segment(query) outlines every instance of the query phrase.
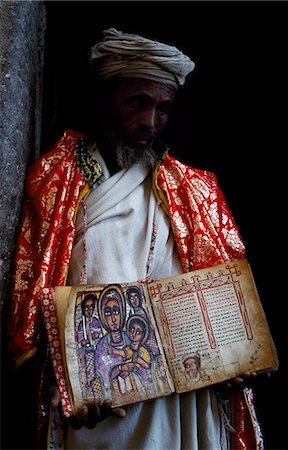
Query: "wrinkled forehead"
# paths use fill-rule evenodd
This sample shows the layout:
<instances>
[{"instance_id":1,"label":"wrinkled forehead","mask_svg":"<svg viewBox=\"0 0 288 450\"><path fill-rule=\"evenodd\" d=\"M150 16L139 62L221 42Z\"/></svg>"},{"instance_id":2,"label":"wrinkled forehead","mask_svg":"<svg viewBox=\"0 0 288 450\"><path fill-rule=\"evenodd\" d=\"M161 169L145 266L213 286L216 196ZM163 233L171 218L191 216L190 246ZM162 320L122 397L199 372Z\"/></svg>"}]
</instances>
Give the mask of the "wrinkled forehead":
<instances>
[{"instance_id":1,"label":"wrinkled forehead","mask_svg":"<svg viewBox=\"0 0 288 450\"><path fill-rule=\"evenodd\" d=\"M146 97L158 103L168 102L172 105L174 101L177 90L177 87L154 81L140 78L124 78L119 79L112 92L110 92L110 97L112 101L117 102L122 104L129 99L139 97Z\"/></svg>"}]
</instances>

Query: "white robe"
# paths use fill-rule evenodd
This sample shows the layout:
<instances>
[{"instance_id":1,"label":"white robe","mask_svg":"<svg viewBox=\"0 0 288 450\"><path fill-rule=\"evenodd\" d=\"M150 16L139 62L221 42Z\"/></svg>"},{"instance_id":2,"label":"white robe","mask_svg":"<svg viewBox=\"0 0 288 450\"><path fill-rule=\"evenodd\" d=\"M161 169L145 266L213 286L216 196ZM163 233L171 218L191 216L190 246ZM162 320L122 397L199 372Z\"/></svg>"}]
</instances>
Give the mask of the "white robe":
<instances>
[{"instance_id":1,"label":"white robe","mask_svg":"<svg viewBox=\"0 0 288 450\"><path fill-rule=\"evenodd\" d=\"M111 177L99 152L96 150L93 155L103 168L103 182L94 188L86 200L87 212L87 229L85 233L83 210L79 211L76 224L77 230L75 245L73 249L68 284L78 284L84 261L83 232L86 236L87 258L87 283L111 283L132 282L145 279L148 274L149 280L163 278L181 273L181 267L169 220L161 208L157 204L153 193L151 177L148 167L138 164L128 169L122 170ZM217 404L216 395L212 389L201 390L138 404L127 407L127 417L123 419L110 417L99 423L91 430L84 427L79 430L74 430L69 427L66 445L67 449L96 450L105 449L178 450L182 449L199 450L218 450L227 448ZM150 267L147 274L148 259L151 254L151 245L153 226L155 232L154 251Z\"/></svg>"}]
</instances>

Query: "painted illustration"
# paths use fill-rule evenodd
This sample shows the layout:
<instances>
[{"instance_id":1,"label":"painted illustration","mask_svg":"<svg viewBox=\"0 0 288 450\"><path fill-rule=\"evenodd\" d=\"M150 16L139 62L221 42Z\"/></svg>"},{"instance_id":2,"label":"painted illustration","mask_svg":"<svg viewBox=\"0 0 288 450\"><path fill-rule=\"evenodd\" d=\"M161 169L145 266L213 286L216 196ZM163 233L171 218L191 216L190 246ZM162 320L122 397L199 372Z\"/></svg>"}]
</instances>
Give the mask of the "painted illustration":
<instances>
[{"instance_id":1,"label":"painted illustration","mask_svg":"<svg viewBox=\"0 0 288 450\"><path fill-rule=\"evenodd\" d=\"M182 361L184 372L187 387L192 384L209 380L210 378L206 371L202 365L202 358L200 352L196 351L183 357Z\"/></svg>"},{"instance_id":2,"label":"painted illustration","mask_svg":"<svg viewBox=\"0 0 288 450\"><path fill-rule=\"evenodd\" d=\"M96 377L95 362L95 352L96 346L102 333L100 323L94 312L96 307L97 298L95 294L89 293L84 294L80 293L76 307L76 317L78 316L75 333L78 345L78 353L80 372L80 378L83 398L93 397L97 398L101 396L102 388L102 383L98 381L100 377ZM79 318L79 310L81 310L81 314Z\"/></svg>"},{"instance_id":3,"label":"painted illustration","mask_svg":"<svg viewBox=\"0 0 288 450\"><path fill-rule=\"evenodd\" d=\"M111 284L87 294L80 293L76 302L75 327L75 334L77 338L80 382L83 396L98 398L112 398L115 403L139 401L148 398L154 398L160 391L163 395L170 390L169 384L164 368L164 356L160 351L154 330L146 307L144 294L139 286Z\"/></svg>"},{"instance_id":4,"label":"painted illustration","mask_svg":"<svg viewBox=\"0 0 288 450\"><path fill-rule=\"evenodd\" d=\"M138 315L133 315L128 318L127 325L128 335L130 340L130 344L122 349L118 349L111 346L107 349L109 354L117 355L123 357L123 362L116 367L115 366L111 372L111 376L113 388L117 396L120 392L121 396L128 394L134 394L146 396L155 394L153 385L153 381L151 369L152 360L150 352L147 347L144 346L149 334L149 326L147 320Z\"/></svg>"},{"instance_id":5,"label":"painted illustration","mask_svg":"<svg viewBox=\"0 0 288 450\"><path fill-rule=\"evenodd\" d=\"M148 318L145 310L142 305L143 303L143 296L139 287L137 286L129 286L126 292L126 296L128 304L130 307L129 316L134 315L132 314L138 315L144 317L148 322Z\"/></svg>"},{"instance_id":6,"label":"painted illustration","mask_svg":"<svg viewBox=\"0 0 288 450\"><path fill-rule=\"evenodd\" d=\"M183 362L183 364L185 372L185 376L186 380L196 382L200 380L201 378L200 372L201 366L201 359L200 354L197 352L195 353L184 357Z\"/></svg>"},{"instance_id":7,"label":"painted illustration","mask_svg":"<svg viewBox=\"0 0 288 450\"><path fill-rule=\"evenodd\" d=\"M130 307L129 316L133 315L138 315L144 317L148 323L148 328L149 330L147 340L147 345L152 352L155 357L160 354L154 330L149 324L149 320L146 312L143 306L143 294L138 286L131 286L127 289L126 294L127 302Z\"/></svg>"}]
</instances>

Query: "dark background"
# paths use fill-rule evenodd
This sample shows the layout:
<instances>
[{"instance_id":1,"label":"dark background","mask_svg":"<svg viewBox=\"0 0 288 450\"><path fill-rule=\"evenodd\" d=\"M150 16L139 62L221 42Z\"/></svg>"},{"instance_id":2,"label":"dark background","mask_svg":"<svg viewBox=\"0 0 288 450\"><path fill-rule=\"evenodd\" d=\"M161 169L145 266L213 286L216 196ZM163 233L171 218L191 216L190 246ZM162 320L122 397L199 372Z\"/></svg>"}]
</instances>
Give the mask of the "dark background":
<instances>
[{"instance_id":1,"label":"dark background","mask_svg":"<svg viewBox=\"0 0 288 450\"><path fill-rule=\"evenodd\" d=\"M231 2L155 1L55 2L47 1L47 28L43 96L42 153L46 151L67 127L85 131L93 116L93 108L89 103L91 82L89 68L89 48L101 39L102 29L111 27L161 40L176 46L191 56L197 66L179 93L175 108L163 137L170 148L170 153L190 165L215 172L247 247L247 256L253 270L262 302L280 358L280 368L269 380L259 375L255 388L256 407L263 429L267 449L287 449L287 382L286 285L287 273L285 265L287 252L286 195L287 170L284 161L287 143L287 2L267 2L257 1Z\"/></svg>"}]
</instances>

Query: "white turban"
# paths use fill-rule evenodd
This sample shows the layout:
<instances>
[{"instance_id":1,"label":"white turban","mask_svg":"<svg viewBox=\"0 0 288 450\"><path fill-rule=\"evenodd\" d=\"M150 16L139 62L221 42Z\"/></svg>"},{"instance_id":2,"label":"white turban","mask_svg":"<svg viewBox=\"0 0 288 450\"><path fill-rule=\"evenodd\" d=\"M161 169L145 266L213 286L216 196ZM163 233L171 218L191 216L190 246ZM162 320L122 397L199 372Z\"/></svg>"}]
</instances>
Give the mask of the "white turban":
<instances>
[{"instance_id":1,"label":"white turban","mask_svg":"<svg viewBox=\"0 0 288 450\"><path fill-rule=\"evenodd\" d=\"M190 59L174 46L167 45L163 43L147 39L141 36L121 32L113 28L103 31L104 39L91 48L91 62L95 61L99 62L99 66L98 73L100 78L107 79L113 76L146 78L155 81L172 84L173 86L183 85L185 80L186 75L194 69L195 65Z\"/></svg>"}]
</instances>

